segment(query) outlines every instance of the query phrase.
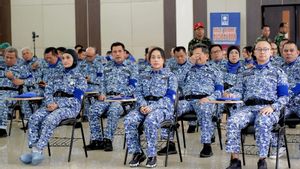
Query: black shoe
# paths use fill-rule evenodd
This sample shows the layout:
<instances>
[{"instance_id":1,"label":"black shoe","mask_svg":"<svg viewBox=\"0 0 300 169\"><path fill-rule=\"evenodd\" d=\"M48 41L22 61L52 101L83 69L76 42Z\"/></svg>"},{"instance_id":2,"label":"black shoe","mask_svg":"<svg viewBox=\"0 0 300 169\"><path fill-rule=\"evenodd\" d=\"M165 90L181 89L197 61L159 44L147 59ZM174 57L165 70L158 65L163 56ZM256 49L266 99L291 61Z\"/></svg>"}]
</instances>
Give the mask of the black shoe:
<instances>
[{"instance_id":1,"label":"black shoe","mask_svg":"<svg viewBox=\"0 0 300 169\"><path fill-rule=\"evenodd\" d=\"M142 163L146 158L146 157L143 151L141 153L137 153L133 154L133 158L132 159L129 163L130 167L138 167L140 163Z\"/></svg>"},{"instance_id":2,"label":"black shoe","mask_svg":"<svg viewBox=\"0 0 300 169\"><path fill-rule=\"evenodd\" d=\"M200 157L203 158L211 157L213 154L211 146L211 144L204 144L203 148L200 153Z\"/></svg>"},{"instance_id":3,"label":"black shoe","mask_svg":"<svg viewBox=\"0 0 300 169\"><path fill-rule=\"evenodd\" d=\"M267 169L267 163L265 159L260 159L257 164L258 168L259 169Z\"/></svg>"},{"instance_id":4,"label":"black shoe","mask_svg":"<svg viewBox=\"0 0 300 169\"><path fill-rule=\"evenodd\" d=\"M149 157L147 158L146 167L148 168L152 168L156 167L157 163L157 159L155 155L154 157Z\"/></svg>"},{"instance_id":5,"label":"black shoe","mask_svg":"<svg viewBox=\"0 0 300 169\"><path fill-rule=\"evenodd\" d=\"M177 154L176 147L174 142L170 141L169 144L169 148L168 155L173 154ZM165 147L158 151L157 153L159 156L164 155L166 155L167 150L167 146L165 146Z\"/></svg>"},{"instance_id":6,"label":"black shoe","mask_svg":"<svg viewBox=\"0 0 300 169\"><path fill-rule=\"evenodd\" d=\"M211 143L215 143L215 136L214 134L211 138Z\"/></svg>"},{"instance_id":7,"label":"black shoe","mask_svg":"<svg viewBox=\"0 0 300 169\"><path fill-rule=\"evenodd\" d=\"M104 151L113 151L113 147L112 142L110 139L106 139L105 137L104 142Z\"/></svg>"},{"instance_id":8,"label":"black shoe","mask_svg":"<svg viewBox=\"0 0 300 169\"><path fill-rule=\"evenodd\" d=\"M288 125L289 128L296 128L296 125L292 124Z\"/></svg>"},{"instance_id":9,"label":"black shoe","mask_svg":"<svg viewBox=\"0 0 300 169\"><path fill-rule=\"evenodd\" d=\"M88 117L87 116L83 116L81 122L88 122Z\"/></svg>"},{"instance_id":10,"label":"black shoe","mask_svg":"<svg viewBox=\"0 0 300 169\"><path fill-rule=\"evenodd\" d=\"M103 141L96 140L92 140L90 144L86 146L86 150L88 151L93 150L103 150L104 149L104 145Z\"/></svg>"},{"instance_id":11,"label":"black shoe","mask_svg":"<svg viewBox=\"0 0 300 169\"><path fill-rule=\"evenodd\" d=\"M241 162L240 160L236 159L232 159L230 162L230 166L225 169L242 169Z\"/></svg>"},{"instance_id":12,"label":"black shoe","mask_svg":"<svg viewBox=\"0 0 300 169\"><path fill-rule=\"evenodd\" d=\"M7 137L7 134L6 129L0 129L0 138L3 137Z\"/></svg>"},{"instance_id":13,"label":"black shoe","mask_svg":"<svg viewBox=\"0 0 300 169\"><path fill-rule=\"evenodd\" d=\"M188 133L195 133L196 129L196 126L192 125L189 125L187 132Z\"/></svg>"},{"instance_id":14,"label":"black shoe","mask_svg":"<svg viewBox=\"0 0 300 169\"><path fill-rule=\"evenodd\" d=\"M75 127L76 128L81 128L82 124L81 122L76 122Z\"/></svg>"}]
</instances>

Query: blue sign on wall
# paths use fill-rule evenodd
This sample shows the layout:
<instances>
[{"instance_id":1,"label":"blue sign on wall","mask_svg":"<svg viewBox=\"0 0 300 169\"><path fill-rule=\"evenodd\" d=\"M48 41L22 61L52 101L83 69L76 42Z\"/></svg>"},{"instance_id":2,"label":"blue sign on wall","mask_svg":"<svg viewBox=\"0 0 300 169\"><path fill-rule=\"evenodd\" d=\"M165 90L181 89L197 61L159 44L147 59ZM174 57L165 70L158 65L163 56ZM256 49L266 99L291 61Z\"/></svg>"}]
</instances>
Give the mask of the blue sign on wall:
<instances>
[{"instance_id":1,"label":"blue sign on wall","mask_svg":"<svg viewBox=\"0 0 300 169\"><path fill-rule=\"evenodd\" d=\"M240 45L240 13L234 12L232 13L210 13L210 37L213 43L217 44L232 45Z\"/></svg>"}]
</instances>

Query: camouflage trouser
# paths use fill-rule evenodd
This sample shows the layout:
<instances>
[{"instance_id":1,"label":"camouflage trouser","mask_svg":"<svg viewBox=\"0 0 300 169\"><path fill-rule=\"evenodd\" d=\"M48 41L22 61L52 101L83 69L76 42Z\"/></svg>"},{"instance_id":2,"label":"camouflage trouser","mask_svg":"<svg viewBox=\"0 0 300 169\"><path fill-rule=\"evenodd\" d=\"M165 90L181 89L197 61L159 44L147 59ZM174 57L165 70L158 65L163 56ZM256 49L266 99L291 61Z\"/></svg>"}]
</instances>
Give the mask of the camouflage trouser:
<instances>
[{"instance_id":1,"label":"camouflage trouser","mask_svg":"<svg viewBox=\"0 0 300 169\"><path fill-rule=\"evenodd\" d=\"M226 152L233 153L239 153L240 151L240 143L241 139L240 138L241 130L249 124L249 123L254 122L256 142L259 152L259 157L263 158L267 157L270 143L271 135L271 131L273 127L273 124L277 123L279 119L279 112L273 112L272 114L268 115L263 115L259 113L260 109L264 108L266 106L264 105L258 105L256 106L244 106L239 109L236 113L229 117L228 121L227 122L227 137Z\"/></svg>"},{"instance_id":2,"label":"camouflage trouser","mask_svg":"<svg viewBox=\"0 0 300 169\"><path fill-rule=\"evenodd\" d=\"M18 93L17 91L10 91L0 90L0 129L6 129L7 127L7 122L8 114L12 111L10 107L11 106L16 102L7 100L5 99L10 98L19 94Z\"/></svg>"},{"instance_id":3,"label":"camouflage trouser","mask_svg":"<svg viewBox=\"0 0 300 169\"><path fill-rule=\"evenodd\" d=\"M286 118L293 114L296 114L300 119L300 96L295 96L294 98L289 100L289 102L286 106L285 112L285 116ZM279 136L274 133L272 133L271 146L273 147L277 147L277 138ZM281 148L284 144L284 139L282 135L280 138L280 146Z\"/></svg>"},{"instance_id":4,"label":"camouflage trouser","mask_svg":"<svg viewBox=\"0 0 300 169\"><path fill-rule=\"evenodd\" d=\"M145 115L136 110L131 111L125 118L124 124L125 126L126 138L128 150L129 153L134 153L141 152L141 146L139 142L139 138L138 127L139 126L142 121L144 126L144 131L146 138L148 147L147 150L147 155L148 157L152 157L156 156L156 148L158 136L157 130L160 128L160 124L165 120L173 118L172 117L173 112L170 113L167 109L157 109L152 111L147 115Z\"/></svg>"},{"instance_id":5,"label":"camouflage trouser","mask_svg":"<svg viewBox=\"0 0 300 169\"><path fill-rule=\"evenodd\" d=\"M52 112L47 111L45 107L43 107L39 109L29 118L28 127L28 133L29 147L36 147L41 150L46 146L49 140L52 135L54 130L59 124L62 120L69 118L73 118L77 116L78 112L78 111L74 110L71 108L59 108L55 110Z\"/></svg>"},{"instance_id":6,"label":"camouflage trouser","mask_svg":"<svg viewBox=\"0 0 300 169\"><path fill-rule=\"evenodd\" d=\"M122 113L123 113L123 109L121 103L115 102L110 103L106 102L97 101L92 105L90 107L88 116L91 135L91 140L103 140L101 126L100 128L99 117L104 113L106 113L107 117L107 124L104 133L104 138L108 139L113 140L114 134L117 128L119 119Z\"/></svg>"},{"instance_id":7,"label":"camouflage trouser","mask_svg":"<svg viewBox=\"0 0 300 169\"><path fill-rule=\"evenodd\" d=\"M213 134L214 130L214 125L212 121L213 112L215 111L215 106L216 105L207 103L208 104L199 104L199 100L194 100L190 101L182 100L183 101L179 101L178 108L178 112L177 116L181 116L181 115L190 111L195 111L197 115L197 120L201 129L201 135L200 137L201 143L211 143L211 138ZM167 137L167 134L166 129L162 129L161 137L164 139L168 138ZM171 134L171 139L175 138L174 137L174 133Z\"/></svg>"}]
</instances>

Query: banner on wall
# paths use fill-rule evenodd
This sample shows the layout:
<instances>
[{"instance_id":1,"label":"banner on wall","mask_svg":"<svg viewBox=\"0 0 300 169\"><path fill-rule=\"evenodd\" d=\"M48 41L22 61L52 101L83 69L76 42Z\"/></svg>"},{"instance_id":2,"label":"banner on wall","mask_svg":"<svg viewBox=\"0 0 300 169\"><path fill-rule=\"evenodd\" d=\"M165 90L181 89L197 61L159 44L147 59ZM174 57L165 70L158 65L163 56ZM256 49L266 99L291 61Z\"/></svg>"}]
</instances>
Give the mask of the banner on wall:
<instances>
[{"instance_id":1,"label":"banner on wall","mask_svg":"<svg viewBox=\"0 0 300 169\"><path fill-rule=\"evenodd\" d=\"M236 12L232 12L230 13L210 13L210 37L211 39L214 44L229 45L240 45L240 13Z\"/></svg>"}]
</instances>

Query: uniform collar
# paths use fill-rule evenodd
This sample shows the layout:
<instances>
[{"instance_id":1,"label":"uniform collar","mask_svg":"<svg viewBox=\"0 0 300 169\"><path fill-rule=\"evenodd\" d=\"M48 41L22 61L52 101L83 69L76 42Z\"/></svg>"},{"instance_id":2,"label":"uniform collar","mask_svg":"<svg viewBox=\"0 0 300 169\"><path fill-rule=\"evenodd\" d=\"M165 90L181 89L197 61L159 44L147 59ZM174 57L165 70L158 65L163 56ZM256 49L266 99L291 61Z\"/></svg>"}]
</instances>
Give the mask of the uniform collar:
<instances>
[{"instance_id":1,"label":"uniform collar","mask_svg":"<svg viewBox=\"0 0 300 169\"><path fill-rule=\"evenodd\" d=\"M59 58L57 58L57 62L54 64L52 64L48 63L48 67L51 68L55 68L59 63L61 59Z\"/></svg>"},{"instance_id":2,"label":"uniform collar","mask_svg":"<svg viewBox=\"0 0 300 169\"><path fill-rule=\"evenodd\" d=\"M196 64L192 67L195 68L201 68L207 65L206 63L204 64Z\"/></svg>"},{"instance_id":3,"label":"uniform collar","mask_svg":"<svg viewBox=\"0 0 300 169\"><path fill-rule=\"evenodd\" d=\"M293 62L289 63L287 63L288 66L292 66L300 60L299 57L299 55Z\"/></svg>"},{"instance_id":4,"label":"uniform collar","mask_svg":"<svg viewBox=\"0 0 300 169\"><path fill-rule=\"evenodd\" d=\"M125 66L124 60L121 64L114 62L116 61L113 61L114 65L118 67Z\"/></svg>"},{"instance_id":5,"label":"uniform collar","mask_svg":"<svg viewBox=\"0 0 300 169\"><path fill-rule=\"evenodd\" d=\"M256 60L254 63L255 67L256 68L260 70L266 68L268 68L270 64L270 59L267 63L263 64L258 64Z\"/></svg>"}]
</instances>

